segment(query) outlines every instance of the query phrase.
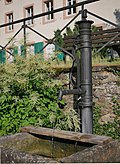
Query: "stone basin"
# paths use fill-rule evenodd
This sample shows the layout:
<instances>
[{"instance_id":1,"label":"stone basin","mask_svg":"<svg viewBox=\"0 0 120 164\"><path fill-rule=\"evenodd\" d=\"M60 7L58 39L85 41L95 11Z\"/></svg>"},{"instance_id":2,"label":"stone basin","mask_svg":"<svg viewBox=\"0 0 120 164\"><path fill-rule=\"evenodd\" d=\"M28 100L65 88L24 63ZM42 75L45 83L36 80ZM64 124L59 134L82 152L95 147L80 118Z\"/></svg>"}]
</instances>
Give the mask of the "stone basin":
<instances>
[{"instance_id":1,"label":"stone basin","mask_svg":"<svg viewBox=\"0 0 120 164\"><path fill-rule=\"evenodd\" d=\"M91 162L120 162L120 142L116 140L112 140L112 138L111 137L103 136L98 136L90 134L86 134L82 133L66 131L52 129L46 128L40 128L28 126L21 129L21 133L17 133L17 134L0 137L1 163L56 163L60 162L65 163L70 163Z\"/></svg>"}]
</instances>

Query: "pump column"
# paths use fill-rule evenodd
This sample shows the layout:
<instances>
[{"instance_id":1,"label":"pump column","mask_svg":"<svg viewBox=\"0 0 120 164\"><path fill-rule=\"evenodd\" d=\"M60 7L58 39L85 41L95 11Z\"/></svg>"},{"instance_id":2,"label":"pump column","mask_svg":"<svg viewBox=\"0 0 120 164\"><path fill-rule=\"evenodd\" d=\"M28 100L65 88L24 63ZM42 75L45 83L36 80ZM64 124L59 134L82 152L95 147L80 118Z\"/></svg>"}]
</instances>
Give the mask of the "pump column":
<instances>
[{"instance_id":1,"label":"pump column","mask_svg":"<svg viewBox=\"0 0 120 164\"><path fill-rule=\"evenodd\" d=\"M85 19L84 20L77 22L77 23L79 27L79 48L81 56L80 57L80 87L82 91L81 101L80 101L79 105L81 112L82 130L83 133L93 133L93 121L92 104L92 51L91 34L91 26L93 22L94 21L90 21Z\"/></svg>"}]
</instances>

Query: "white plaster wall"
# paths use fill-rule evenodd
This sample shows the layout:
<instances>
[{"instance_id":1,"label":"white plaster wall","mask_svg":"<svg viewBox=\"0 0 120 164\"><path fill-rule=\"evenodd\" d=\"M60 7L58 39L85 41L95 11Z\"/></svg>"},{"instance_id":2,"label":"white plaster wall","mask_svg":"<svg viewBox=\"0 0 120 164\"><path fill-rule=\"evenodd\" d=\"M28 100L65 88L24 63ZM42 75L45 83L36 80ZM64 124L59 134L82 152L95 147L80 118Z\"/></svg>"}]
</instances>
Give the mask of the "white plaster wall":
<instances>
[{"instance_id":1,"label":"white plaster wall","mask_svg":"<svg viewBox=\"0 0 120 164\"><path fill-rule=\"evenodd\" d=\"M90 11L96 13L96 14L105 18L115 23L116 23L116 19L114 13L115 9L120 9L120 0L100 0L100 1L90 4L86 5L86 8ZM100 21L100 20L90 16L87 18L94 20L95 24L100 24L104 22L102 21Z\"/></svg>"},{"instance_id":2,"label":"white plaster wall","mask_svg":"<svg viewBox=\"0 0 120 164\"><path fill-rule=\"evenodd\" d=\"M14 20L16 20L20 19L24 17L23 11L24 7L29 6L27 5L33 4L34 6L34 14L37 14L42 13L42 0L14 0L12 1L14 2L9 5L5 5L5 1L4 0L0 0L0 24L4 24L5 22L5 13L7 13L13 11L14 13ZM115 17L113 13L115 10L116 9L120 9L120 0L100 0L99 2L95 2L91 4L86 5L85 8L113 22L116 23L116 21ZM34 20L34 24L33 28L44 35L49 38L52 38L54 34L54 31L59 28L60 29L64 27L64 25L68 23L72 18L68 19L63 19L63 12L60 12L55 14L55 18L54 22L50 23L43 24L42 18L37 18L39 19ZM14 31L9 33L5 33L5 29L4 28L0 29L0 44L2 45L6 44L9 39L7 38L11 38L21 26L23 24L19 23L21 24L14 25ZM34 42L43 41L44 39L35 34L29 30L26 31L29 33L28 38L27 38L29 42ZM54 7L55 9L61 7L63 7L63 0L54 0ZM87 18L93 20L95 25L100 25L104 23L104 22L97 19L93 17L89 16ZM22 32L15 38L19 38L21 41L23 37L23 32ZM81 16L80 16L74 21L80 20ZM79 2L84 0L78 0ZM74 23L73 21L72 25L72 27Z\"/></svg>"}]
</instances>

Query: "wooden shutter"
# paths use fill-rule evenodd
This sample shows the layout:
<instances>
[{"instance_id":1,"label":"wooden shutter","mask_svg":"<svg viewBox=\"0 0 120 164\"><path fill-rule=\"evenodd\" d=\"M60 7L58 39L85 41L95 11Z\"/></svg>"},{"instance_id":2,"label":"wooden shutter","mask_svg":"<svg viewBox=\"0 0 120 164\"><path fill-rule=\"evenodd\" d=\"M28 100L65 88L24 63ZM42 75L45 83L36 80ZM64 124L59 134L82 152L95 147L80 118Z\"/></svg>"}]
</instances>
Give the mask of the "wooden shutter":
<instances>
[{"instance_id":1,"label":"wooden shutter","mask_svg":"<svg viewBox=\"0 0 120 164\"><path fill-rule=\"evenodd\" d=\"M6 61L6 51L4 50L0 50L0 63L5 63Z\"/></svg>"},{"instance_id":2,"label":"wooden shutter","mask_svg":"<svg viewBox=\"0 0 120 164\"><path fill-rule=\"evenodd\" d=\"M38 42L34 44L34 54L39 54L45 52L42 49L43 48L43 42ZM42 50L42 51L41 50Z\"/></svg>"},{"instance_id":3,"label":"wooden shutter","mask_svg":"<svg viewBox=\"0 0 120 164\"><path fill-rule=\"evenodd\" d=\"M60 52L58 52L57 57L59 60L63 61L64 59L64 53Z\"/></svg>"},{"instance_id":4,"label":"wooden shutter","mask_svg":"<svg viewBox=\"0 0 120 164\"><path fill-rule=\"evenodd\" d=\"M24 57L25 57L25 46L23 45L21 45L21 56Z\"/></svg>"},{"instance_id":5,"label":"wooden shutter","mask_svg":"<svg viewBox=\"0 0 120 164\"><path fill-rule=\"evenodd\" d=\"M15 55L18 55L18 47L15 47L13 51L14 56Z\"/></svg>"}]
</instances>

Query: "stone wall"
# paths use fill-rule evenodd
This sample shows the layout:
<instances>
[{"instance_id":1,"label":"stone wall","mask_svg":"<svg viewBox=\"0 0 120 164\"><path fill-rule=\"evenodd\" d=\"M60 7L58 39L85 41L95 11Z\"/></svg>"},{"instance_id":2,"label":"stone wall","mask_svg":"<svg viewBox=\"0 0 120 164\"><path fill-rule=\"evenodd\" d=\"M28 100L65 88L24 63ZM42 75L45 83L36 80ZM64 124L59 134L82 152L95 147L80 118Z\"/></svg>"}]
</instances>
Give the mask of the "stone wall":
<instances>
[{"instance_id":1,"label":"stone wall","mask_svg":"<svg viewBox=\"0 0 120 164\"><path fill-rule=\"evenodd\" d=\"M93 69L93 102L94 100L95 104L99 104L101 107L101 117L99 121L100 124L105 124L109 122L114 122L114 121L116 118L116 116L113 111L113 98L115 98L119 104L120 102L120 77L117 75L113 74L114 70L115 71L120 71L120 67L107 68L105 67L96 67L94 68ZM109 71L106 70L112 70L113 72ZM119 119L120 121L120 118L118 118Z\"/></svg>"},{"instance_id":2,"label":"stone wall","mask_svg":"<svg viewBox=\"0 0 120 164\"><path fill-rule=\"evenodd\" d=\"M120 66L112 67L113 66L109 67L97 66L95 67L93 67L92 75L93 83L93 101L96 102L107 102L105 101L111 102L114 96L119 102L120 98L120 77L117 75L116 75L113 73L115 71L116 71L120 72ZM64 71L66 72L60 74L59 77L60 80L62 80L63 86L67 86L67 85L69 81L69 77L68 72ZM114 71L110 71L108 70L112 70ZM66 87L67 89L69 88L67 87ZM65 96L64 97L65 99Z\"/></svg>"},{"instance_id":3,"label":"stone wall","mask_svg":"<svg viewBox=\"0 0 120 164\"><path fill-rule=\"evenodd\" d=\"M113 114L112 107L112 99L115 98L120 104L120 77L112 72L116 72L114 71L120 72L120 66L112 67L114 66L109 67L101 66L95 66L92 71L93 87L93 102L96 104L100 104L101 108L101 112L102 116L100 122L103 123L107 123L109 120L109 122L114 121L115 115ZM73 108L73 95L66 95L62 98L66 100L68 101L67 105L64 107L68 109ZM59 78L62 80L63 84L68 84L69 80L68 72L65 72L60 74ZM69 88L67 87L66 87L67 89Z\"/></svg>"},{"instance_id":4,"label":"stone wall","mask_svg":"<svg viewBox=\"0 0 120 164\"><path fill-rule=\"evenodd\" d=\"M107 71L106 67L94 67L93 70L93 98L94 102L99 102L103 103L107 101L110 103L114 96L119 102L120 98L120 77L114 74L112 73L114 72L108 71ZM118 68L117 67L118 71L120 71ZM115 70L115 68L112 69Z\"/></svg>"}]
</instances>

